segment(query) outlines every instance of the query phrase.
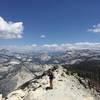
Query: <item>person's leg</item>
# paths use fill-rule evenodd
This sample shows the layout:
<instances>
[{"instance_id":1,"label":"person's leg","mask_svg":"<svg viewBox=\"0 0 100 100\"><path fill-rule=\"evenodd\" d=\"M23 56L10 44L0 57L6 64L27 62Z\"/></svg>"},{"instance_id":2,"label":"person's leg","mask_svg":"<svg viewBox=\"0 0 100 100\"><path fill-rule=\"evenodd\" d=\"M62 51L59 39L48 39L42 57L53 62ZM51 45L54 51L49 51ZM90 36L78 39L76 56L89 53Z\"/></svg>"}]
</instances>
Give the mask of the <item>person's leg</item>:
<instances>
[{"instance_id":1,"label":"person's leg","mask_svg":"<svg viewBox=\"0 0 100 100\"><path fill-rule=\"evenodd\" d=\"M54 80L50 79L50 88L53 89L53 81Z\"/></svg>"}]
</instances>

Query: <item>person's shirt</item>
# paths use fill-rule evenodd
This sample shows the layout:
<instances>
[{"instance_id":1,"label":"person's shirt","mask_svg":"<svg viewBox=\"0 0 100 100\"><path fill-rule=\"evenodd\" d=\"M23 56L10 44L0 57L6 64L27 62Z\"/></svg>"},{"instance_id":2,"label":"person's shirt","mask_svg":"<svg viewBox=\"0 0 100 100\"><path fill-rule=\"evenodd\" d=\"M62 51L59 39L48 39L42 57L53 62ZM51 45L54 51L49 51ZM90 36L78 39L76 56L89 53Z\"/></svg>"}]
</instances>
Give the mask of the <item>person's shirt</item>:
<instances>
[{"instance_id":1,"label":"person's shirt","mask_svg":"<svg viewBox=\"0 0 100 100\"><path fill-rule=\"evenodd\" d=\"M53 71L52 73L50 70L48 74L49 78L49 79L53 79L54 77Z\"/></svg>"}]
</instances>

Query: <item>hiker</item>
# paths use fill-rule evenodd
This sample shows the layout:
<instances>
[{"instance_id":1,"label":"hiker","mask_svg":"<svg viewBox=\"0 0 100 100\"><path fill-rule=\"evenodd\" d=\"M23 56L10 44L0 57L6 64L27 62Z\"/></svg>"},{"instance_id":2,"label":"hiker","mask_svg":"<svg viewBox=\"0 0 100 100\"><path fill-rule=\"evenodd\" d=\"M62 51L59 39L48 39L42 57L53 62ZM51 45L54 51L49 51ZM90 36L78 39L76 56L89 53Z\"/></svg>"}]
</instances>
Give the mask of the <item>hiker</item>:
<instances>
[{"instance_id":1,"label":"hiker","mask_svg":"<svg viewBox=\"0 0 100 100\"><path fill-rule=\"evenodd\" d=\"M50 68L48 72L49 79L50 89L53 89L53 83L54 75L52 70Z\"/></svg>"}]
</instances>

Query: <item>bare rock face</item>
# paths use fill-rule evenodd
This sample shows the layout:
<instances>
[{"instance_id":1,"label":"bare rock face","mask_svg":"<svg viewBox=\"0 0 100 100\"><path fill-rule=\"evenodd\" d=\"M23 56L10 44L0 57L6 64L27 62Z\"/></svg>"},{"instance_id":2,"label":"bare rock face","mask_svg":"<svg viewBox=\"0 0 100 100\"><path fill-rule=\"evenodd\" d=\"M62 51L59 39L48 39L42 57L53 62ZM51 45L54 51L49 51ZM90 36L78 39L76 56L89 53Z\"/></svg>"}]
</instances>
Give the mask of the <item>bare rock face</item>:
<instances>
[{"instance_id":1,"label":"bare rock face","mask_svg":"<svg viewBox=\"0 0 100 100\"><path fill-rule=\"evenodd\" d=\"M20 90L15 90L17 91L11 92L10 95L9 93L7 97L8 99L6 100L23 100L23 98L25 95L24 91Z\"/></svg>"},{"instance_id":2,"label":"bare rock face","mask_svg":"<svg viewBox=\"0 0 100 100\"><path fill-rule=\"evenodd\" d=\"M25 100L35 100L34 95L34 91L29 91L29 92L24 99Z\"/></svg>"},{"instance_id":3,"label":"bare rock face","mask_svg":"<svg viewBox=\"0 0 100 100\"><path fill-rule=\"evenodd\" d=\"M2 94L0 94L0 100L4 99L2 98Z\"/></svg>"},{"instance_id":4,"label":"bare rock face","mask_svg":"<svg viewBox=\"0 0 100 100\"><path fill-rule=\"evenodd\" d=\"M29 93L29 100L45 100L46 99L44 95L44 90L41 88L37 89L34 93L34 91L30 91ZM27 100L28 98L26 99Z\"/></svg>"},{"instance_id":5,"label":"bare rock face","mask_svg":"<svg viewBox=\"0 0 100 100\"><path fill-rule=\"evenodd\" d=\"M83 87L75 77L76 76L67 75L66 72L67 70L64 69L60 67L61 68L59 68L54 71L54 75L55 77L53 81L53 89L47 90L46 91L46 87L50 86L49 85L49 80L47 76L43 76L42 78L36 80L36 83L33 83L33 85L37 87L34 91L33 87L29 88L27 88L23 90L20 89L10 93L9 95L8 93L7 99L4 100L67 100L65 99L70 100L100 100L100 98L98 99L96 99L94 95L92 95L90 90ZM32 83L30 84L31 86L32 84ZM41 87L38 87L39 86Z\"/></svg>"},{"instance_id":6,"label":"bare rock face","mask_svg":"<svg viewBox=\"0 0 100 100\"><path fill-rule=\"evenodd\" d=\"M26 82L32 79L33 79L33 75L27 68L23 67L15 70L14 70L7 75L4 79L0 81L0 91L3 95L4 96L5 96L9 93L13 91L18 88L18 87L22 85Z\"/></svg>"}]
</instances>

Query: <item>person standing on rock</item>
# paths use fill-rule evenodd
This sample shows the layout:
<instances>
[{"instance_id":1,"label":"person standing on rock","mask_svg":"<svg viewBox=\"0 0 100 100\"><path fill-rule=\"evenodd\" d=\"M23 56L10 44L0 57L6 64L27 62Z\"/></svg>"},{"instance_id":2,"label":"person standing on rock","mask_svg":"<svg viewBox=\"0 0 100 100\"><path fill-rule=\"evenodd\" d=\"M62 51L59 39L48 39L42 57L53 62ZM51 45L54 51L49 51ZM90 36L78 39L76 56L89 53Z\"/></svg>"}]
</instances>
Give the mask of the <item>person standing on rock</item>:
<instances>
[{"instance_id":1,"label":"person standing on rock","mask_svg":"<svg viewBox=\"0 0 100 100\"><path fill-rule=\"evenodd\" d=\"M48 72L49 79L50 89L53 89L53 83L54 75L52 70L50 68Z\"/></svg>"}]
</instances>

